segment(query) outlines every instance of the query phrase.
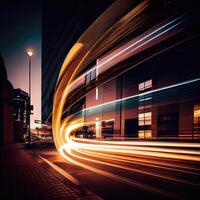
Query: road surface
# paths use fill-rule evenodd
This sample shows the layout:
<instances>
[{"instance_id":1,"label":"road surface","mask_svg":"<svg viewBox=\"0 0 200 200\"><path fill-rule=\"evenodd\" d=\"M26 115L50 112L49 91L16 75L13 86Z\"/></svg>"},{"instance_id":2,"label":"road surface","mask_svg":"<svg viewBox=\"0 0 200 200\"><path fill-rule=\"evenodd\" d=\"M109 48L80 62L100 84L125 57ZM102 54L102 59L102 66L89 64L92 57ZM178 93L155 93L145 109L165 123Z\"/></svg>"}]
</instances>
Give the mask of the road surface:
<instances>
[{"instance_id":1,"label":"road surface","mask_svg":"<svg viewBox=\"0 0 200 200\"><path fill-rule=\"evenodd\" d=\"M34 154L42 159L74 184L90 191L103 199L143 199L147 198L154 199L196 199L200 194L200 165L198 151L194 148L189 150L197 153L196 159L181 159L170 157L156 156L148 155L148 150L146 154L128 154L114 153L116 154L106 152L105 154L95 151L91 154L84 152L84 160L81 152L71 150L71 158L73 162L70 162L70 158L67 160L60 155L57 150L53 148L48 149L34 149L32 150ZM184 151L186 150L180 147L178 150ZM184 156L179 152L179 156Z\"/></svg>"}]
</instances>

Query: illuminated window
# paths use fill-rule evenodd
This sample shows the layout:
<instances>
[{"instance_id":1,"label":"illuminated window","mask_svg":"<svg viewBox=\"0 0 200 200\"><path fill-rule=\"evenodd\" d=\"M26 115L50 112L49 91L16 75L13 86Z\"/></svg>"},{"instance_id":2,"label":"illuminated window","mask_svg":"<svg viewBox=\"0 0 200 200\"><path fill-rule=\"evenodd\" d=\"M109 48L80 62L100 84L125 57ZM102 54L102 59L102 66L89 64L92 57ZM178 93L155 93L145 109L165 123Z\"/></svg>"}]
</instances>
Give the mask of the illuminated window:
<instances>
[{"instance_id":1,"label":"illuminated window","mask_svg":"<svg viewBox=\"0 0 200 200\"><path fill-rule=\"evenodd\" d=\"M151 138L152 136L151 126L152 122L152 112L148 112L144 113L139 113L138 116L138 123L139 127L138 136L140 138Z\"/></svg>"},{"instance_id":2,"label":"illuminated window","mask_svg":"<svg viewBox=\"0 0 200 200\"><path fill-rule=\"evenodd\" d=\"M150 125L151 125L151 123L152 113L150 112L146 112L148 113L141 113L138 115L139 125L139 126Z\"/></svg>"},{"instance_id":3,"label":"illuminated window","mask_svg":"<svg viewBox=\"0 0 200 200\"><path fill-rule=\"evenodd\" d=\"M149 80L148 80L144 82L140 83L138 87L139 91L143 91L152 87L152 79L151 79Z\"/></svg>"},{"instance_id":4,"label":"illuminated window","mask_svg":"<svg viewBox=\"0 0 200 200\"><path fill-rule=\"evenodd\" d=\"M137 108L140 110L148 109L152 108L152 105L150 104L146 104L148 105L141 105Z\"/></svg>"},{"instance_id":5,"label":"illuminated window","mask_svg":"<svg viewBox=\"0 0 200 200\"><path fill-rule=\"evenodd\" d=\"M139 130L139 135L138 133L139 138L151 138L152 136L152 131L150 130Z\"/></svg>"},{"instance_id":6,"label":"illuminated window","mask_svg":"<svg viewBox=\"0 0 200 200\"><path fill-rule=\"evenodd\" d=\"M198 104L194 106L194 133L200 133L200 104Z\"/></svg>"}]
</instances>

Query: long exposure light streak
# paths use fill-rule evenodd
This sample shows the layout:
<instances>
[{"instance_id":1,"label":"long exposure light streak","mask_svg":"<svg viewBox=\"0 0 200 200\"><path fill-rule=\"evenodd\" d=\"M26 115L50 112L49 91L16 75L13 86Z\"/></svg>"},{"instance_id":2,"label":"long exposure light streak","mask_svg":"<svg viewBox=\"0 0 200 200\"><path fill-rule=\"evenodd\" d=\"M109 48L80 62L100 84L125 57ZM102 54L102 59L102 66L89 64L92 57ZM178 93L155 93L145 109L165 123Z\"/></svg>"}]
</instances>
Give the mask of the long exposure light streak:
<instances>
[{"instance_id":1,"label":"long exposure light streak","mask_svg":"<svg viewBox=\"0 0 200 200\"><path fill-rule=\"evenodd\" d=\"M125 56L120 58L117 58L125 53L126 53L130 54L144 46L148 43L167 33L168 32L184 22L184 20L179 20L183 18L181 17L178 18L173 20L159 27L156 27L156 31L155 28L154 28L146 33L144 33L142 38L140 39L141 35L138 39L136 38L127 48L125 45L121 47L123 49L119 52L117 52L112 56L108 57L105 61L99 64L99 61L98 64L74 80L73 81L68 87L69 92L76 89L79 85L84 83L84 79L86 75L93 71L95 69L97 69L97 76L99 76L102 72L98 70L109 62L117 59L118 61L119 62L125 59L126 58ZM106 67L106 70L110 69L113 65ZM174 32L174 34L182 30L182 28ZM176 21L176 24L172 24L175 23ZM155 42L158 43L158 41Z\"/></svg>"},{"instance_id":2,"label":"long exposure light streak","mask_svg":"<svg viewBox=\"0 0 200 200\"><path fill-rule=\"evenodd\" d=\"M132 151L120 150L121 146L118 145L116 150L115 142L109 141L109 145L104 145L100 148L94 148L99 145L95 145L96 141L93 141L94 145L84 143L79 143L74 141L70 139L70 132L82 125L82 124L71 125L71 126L67 128L65 137L68 142L59 149L60 153L69 161L86 169L121 182L137 187L146 191L150 191L155 193L159 193L163 195L169 196L175 198L179 198L175 194L169 193L161 189L152 187L153 186L146 185L136 181L111 173L97 168L81 162L83 160L99 164L101 164L126 170L134 172L139 173L145 174L149 176L153 176L175 182L179 182L187 184L192 185L198 188L200 187L199 185L192 182L180 179L174 179L173 177L160 175L159 173L144 171L146 170L137 169L123 165L117 164L114 162L121 163L136 164L137 162L132 158L126 156L128 155L130 156L137 155L138 152ZM188 171L187 172L187 168L183 169L179 169L180 166L178 164L173 166L175 168L167 167L162 167L166 170L170 170L182 172L187 173L192 173ZM167 158L171 158L171 156L165 153L165 148L164 151L165 154L158 154L159 157ZM191 159L191 157L184 156L182 157L179 156L175 158L182 159ZM167 146L168 144L164 142L160 143L164 146ZM163 166L156 166L154 163L154 167L159 168ZM158 146L159 142L152 142ZM199 147L199 145L195 143L194 147ZM140 155L148 155L150 154L143 153ZM73 158L77 158L81 161L78 161ZM98 142L104 143L104 141L97 141ZM180 146L184 146L183 142ZM157 156L153 154L149 156ZM113 150L109 151L111 147ZM121 153L119 155L114 153ZM74 153L75 150L78 154ZM151 142L148 142L150 146ZM186 145L190 147L190 144ZM200 174L195 174L198 176ZM140 148L143 149L143 147Z\"/></svg>"},{"instance_id":3,"label":"long exposure light streak","mask_svg":"<svg viewBox=\"0 0 200 200\"><path fill-rule=\"evenodd\" d=\"M117 103L131 99L138 97L144 96L150 94L151 94L162 91L174 88L181 86L182 86L192 83L199 82L200 80L200 78L198 78L196 79L190 80L179 83L164 87L160 88L145 92L141 94L138 94L130 96L124 98L111 101L101 104L96 105L94 106L83 109L82 108L82 112L89 110L98 108L104 106L113 104Z\"/></svg>"},{"instance_id":4,"label":"long exposure light streak","mask_svg":"<svg viewBox=\"0 0 200 200\"><path fill-rule=\"evenodd\" d=\"M135 162L131 161L127 161L126 159L122 158L121 160L119 156L113 156L115 155L109 156L108 154L96 153L89 151L85 151L81 148L77 149L75 146L75 149L72 145L72 149L73 151L70 151L70 155L74 156L80 159L85 160L96 163L114 167L129 171L147 175L150 176L154 176L162 179L166 179L171 181L180 182L187 184L196 186L198 187L199 185L192 182L187 181L179 179L176 179L170 176L162 175L158 173L153 172L149 172L146 170L138 169L124 165L124 163L132 164ZM82 156L75 155L77 154L72 152L74 151L77 152ZM121 164L112 164L117 161L119 163L123 163L123 165ZM93 159L89 158L86 156L93 157ZM162 169L167 169L167 170L169 169L165 167ZM153 167L158 168L157 166L153 166ZM99 161L101 160L106 160L104 161ZM181 169L180 172L183 172ZM184 171L184 173L188 173L186 172ZM149 165L144 165L147 166ZM174 170L177 171L179 170ZM160 166L159 167L160 169Z\"/></svg>"},{"instance_id":5,"label":"long exposure light streak","mask_svg":"<svg viewBox=\"0 0 200 200\"><path fill-rule=\"evenodd\" d=\"M185 24L184 15L171 20L167 20L157 25L113 51L108 53L106 56L97 59L96 65L89 70L77 77L78 67L72 72L66 85L59 85L58 81L54 99L53 118L53 134L56 147L62 156L70 162L86 169L110 178L139 188L148 191L164 195L175 198L179 198L179 196L161 189L140 182L111 172L99 166L105 166L135 173L144 174L148 176L157 177L166 180L192 185L199 189L200 185L191 180L186 180L181 177L175 178L169 174L160 174L155 170L162 169L171 172L178 172L182 174L191 174L199 176L199 169L194 167L184 165L183 162L200 162L200 143L180 142L148 141L121 141L109 140L76 138L74 134L75 131L86 126L94 125L98 122L103 122L97 115L89 122L84 122L83 116L86 112L93 111L98 111L98 107L103 109L106 107L110 108L118 103L123 103L128 100L138 98L140 102L148 101L154 99L149 95L154 95L157 93L179 88L194 84L199 84L200 78L195 78L149 91L102 103L98 101L99 97L99 87L95 88L96 102L95 106L86 107L68 116L63 119L63 112L66 100L72 92L78 92L85 83L85 76L96 69L96 75L95 80L97 81L99 75L115 66L115 64L125 60L150 47L163 41L168 38L177 34L185 29ZM84 48L84 44L77 43L72 49L66 59L64 65L70 68L70 64ZM154 171L143 170L136 167L139 164L145 167L153 167ZM171 164L162 162L166 160L174 160L177 162ZM63 67L58 78L61 78L65 71ZM140 97L146 97L141 100ZM114 118L109 121L115 120Z\"/></svg>"},{"instance_id":6,"label":"long exposure light streak","mask_svg":"<svg viewBox=\"0 0 200 200\"><path fill-rule=\"evenodd\" d=\"M77 156L74 154L72 154L71 149L70 149L68 144L67 144L60 148L60 152L63 157L69 161L86 169L94 172L104 176L115 180L132 186L136 187L140 189L154 193L155 193L169 197L178 199L181 198L177 195L173 193L167 191L160 188L156 188L152 186L136 181L131 179L114 174L110 172L99 169L75 160L73 159L69 156L68 155L86 160L90 160L88 159L83 157ZM96 161L97 163L101 163L100 161ZM106 164L105 162L104 164Z\"/></svg>"}]
</instances>

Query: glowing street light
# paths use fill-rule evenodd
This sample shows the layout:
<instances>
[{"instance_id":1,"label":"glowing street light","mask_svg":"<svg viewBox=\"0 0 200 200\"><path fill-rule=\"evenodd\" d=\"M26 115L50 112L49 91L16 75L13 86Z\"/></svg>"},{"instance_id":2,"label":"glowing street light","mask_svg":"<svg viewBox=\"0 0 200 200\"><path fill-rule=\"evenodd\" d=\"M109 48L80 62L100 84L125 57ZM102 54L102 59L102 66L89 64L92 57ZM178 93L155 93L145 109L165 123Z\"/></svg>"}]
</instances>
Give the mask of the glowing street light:
<instances>
[{"instance_id":1,"label":"glowing street light","mask_svg":"<svg viewBox=\"0 0 200 200\"><path fill-rule=\"evenodd\" d=\"M33 51L32 50L28 50L26 53L28 54L29 58L29 103L28 107L29 117L29 121L28 136L28 141L30 147L31 140L31 136L30 125L30 121L31 109L32 111L31 106L31 58L33 54Z\"/></svg>"},{"instance_id":2,"label":"glowing street light","mask_svg":"<svg viewBox=\"0 0 200 200\"><path fill-rule=\"evenodd\" d=\"M33 53L32 51L27 51L27 53L30 57L34 54Z\"/></svg>"}]
</instances>

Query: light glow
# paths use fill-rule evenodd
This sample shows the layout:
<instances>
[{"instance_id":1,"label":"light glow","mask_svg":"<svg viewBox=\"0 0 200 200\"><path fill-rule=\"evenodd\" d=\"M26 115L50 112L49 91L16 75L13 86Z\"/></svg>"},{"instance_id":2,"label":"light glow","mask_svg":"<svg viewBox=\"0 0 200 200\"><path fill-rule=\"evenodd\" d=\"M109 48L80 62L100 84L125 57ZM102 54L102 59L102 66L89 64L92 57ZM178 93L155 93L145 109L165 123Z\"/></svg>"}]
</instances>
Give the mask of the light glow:
<instances>
[{"instance_id":1,"label":"light glow","mask_svg":"<svg viewBox=\"0 0 200 200\"><path fill-rule=\"evenodd\" d=\"M113 104L137 97L142 97L145 95L154 93L193 83L200 81L200 78L195 79L182 82L172 85L156 89L139 94L103 103L93 106L81 109L82 116L77 117L75 113L66 117L63 121L62 117L65 103L70 93L84 83L86 75L96 68L96 81L101 73L100 69L104 67L106 70L110 69L113 63L110 63L110 60L121 61L155 44L159 43L164 36L174 29L180 26L184 22L180 17L154 28L132 41L130 45L121 47L118 51L112 53L112 55L108 55L103 61L97 59L97 63L95 67L75 78L74 78L78 69L78 66L70 77L67 84L59 85L55 92L53 114L53 134L56 147L62 156L70 162L86 169L126 184L133 185L141 189L166 195L174 198L176 195L161 189L156 189L152 186L146 185L136 181L114 174L103 169L99 169L98 165L108 166L133 172L145 174L149 176L158 177L162 179L189 184L195 185L195 182L186 181L181 178L176 179L168 175L160 175L158 171L150 172L140 169L134 169L132 166L138 162L145 166L154 166L155 168L159 168L187 173L196 173L189 170L198 170L189 166L182 166L180 163L184 161L200 162L200 152L196 150L200 148L200 144L198 143L171 142L151 141L124 141L92 139L75 138L75 131L80 128L85 127L89 127L89 125L95 125L98 130L97 138L101 136L101 122L106 120L94 116L90 122L84 123L84 115L85 111L89 111L95 109L105 106L110 106ZM79 44L75 46L66 59L59 77L59 79L64 72L66 67L75 57L84 46ZM166 164L161 161L167 159L176 159L177 162L173 164ZM150 132L146 134L144 132L141 137L150 137L152 133ZM96 100L99 100L98 88L96 86ZM140 100L141 101L151 100L152 97L148 97ZM175 34L183 29L181 27L172 33ZM147 88L151 86L151 80L148 84ZM153 160L149 162L148 157ZM116 119L112 119L107 121L112 121ZM159 157L159 161L155 159ZM191 148L197 148L195 150ZM96 164L94 168L94 163Z\"/></svg>"},{"instance_id":2,"label":"light glow","mask_svg":"<svg viewBox=\"0 0 200 200\"><path fill-rule=\"evenodd\" d=\"M27 50L27 54L31 57L33 55L33 51L29 50L28 52Z\"/></svg>"}]
</instances>

